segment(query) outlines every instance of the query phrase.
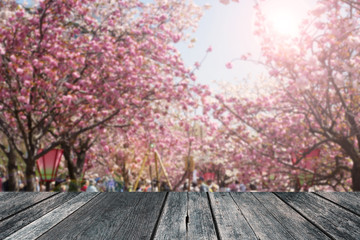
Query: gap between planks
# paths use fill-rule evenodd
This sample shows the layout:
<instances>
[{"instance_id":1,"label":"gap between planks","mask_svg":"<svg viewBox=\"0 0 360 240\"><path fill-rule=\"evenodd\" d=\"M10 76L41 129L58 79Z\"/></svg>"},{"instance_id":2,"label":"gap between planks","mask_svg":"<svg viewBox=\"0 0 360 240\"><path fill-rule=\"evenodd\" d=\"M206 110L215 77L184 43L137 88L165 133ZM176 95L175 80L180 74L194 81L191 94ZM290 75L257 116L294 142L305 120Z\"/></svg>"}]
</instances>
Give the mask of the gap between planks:
<instances>
[{"instance_id":1,"label":"gap between planks","mask_svg":"<svg viewBox=\"0 0 360 240\"><path fill-rule=\"evenodd\" d=\"M326 200L327 201L328 201L346 210L358 216L360 216L360 214L357 212L347 207L340 204L341 203L336 202L331 199L327 198L327 197L322 195L315 192L312 194L314 194L319 197ZM336 193L339 194L341 194L341 192Z\"/></svg>"},{"instance_id":2,"label":"gap between planks","mask_svg":"<svg viewBox=\"0 0 360 240\"><path fill-rule=\"evenodd\" d=\"M319 225L317 224L309 218L307 217L302 213L285 201L279 196L278 195L275 191L273 194L283 202L295 211L305 219L309 222L315 227L317 228L322 232L328 237L331 239L336 240L335 238Z\"/></svg>"},{"instance_id":3,"label":"gap between planks","mask_svg":"<svg viewBox=\"0 0 360 240\"><path fill-rule=\"evenodd\" d=\"M163 201L160 211L159 215L156 222L150 238L152 240L155 238L158 227L161 219L163 215L164 209L166 203L168 198L169 192L167 192Z\"/></svg>"},{"instance_id":4,"label":"gap between planks","mask_svg":"<svg viewBox=\"0 0 360 240\"><path fill-rule=\"evenodd\" d=\"M220 234L220 233L217 221L216 220L213 208L211 204L210 196L209 194L211 193L207 192L207 196L208 202L210 209L211 214L213 221L213 222L215 229L216 235L218 239L221 239Z\"/></svg>"}]
</instances>

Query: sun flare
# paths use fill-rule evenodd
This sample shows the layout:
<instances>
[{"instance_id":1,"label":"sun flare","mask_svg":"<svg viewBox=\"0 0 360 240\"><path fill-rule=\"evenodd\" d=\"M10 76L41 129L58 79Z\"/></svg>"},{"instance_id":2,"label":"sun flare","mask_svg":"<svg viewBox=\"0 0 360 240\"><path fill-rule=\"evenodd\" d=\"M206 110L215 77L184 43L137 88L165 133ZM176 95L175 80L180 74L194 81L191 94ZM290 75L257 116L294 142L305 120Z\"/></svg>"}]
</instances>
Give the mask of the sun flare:
<instances>
[{"instance_id":1,"label":"sun flare","mask_svg":"<svg viewBox=\"0 0 360 240\"><path fill-rule=\"evenodd\" d=\"M301 22L306 16L306 12L309 6L303 1L277 0L270 0L265 3L264 12L265 16L273 30L280 34L284 35L295 36L298 32L299 26Z\"/></svg>"},{"instance_id":2,"label":"sun flare","mask_svg":"<svg viewBox=\"0 0 360 240\"><path fill-rule=\"evenodd\" d=\"M279 11L279 12L274 13L269 15L269 19L270 23L274 30L283 35L296 35L298 29L299 21L297 21L295 17L288 12Z\"/></svg>"}]
</instances>

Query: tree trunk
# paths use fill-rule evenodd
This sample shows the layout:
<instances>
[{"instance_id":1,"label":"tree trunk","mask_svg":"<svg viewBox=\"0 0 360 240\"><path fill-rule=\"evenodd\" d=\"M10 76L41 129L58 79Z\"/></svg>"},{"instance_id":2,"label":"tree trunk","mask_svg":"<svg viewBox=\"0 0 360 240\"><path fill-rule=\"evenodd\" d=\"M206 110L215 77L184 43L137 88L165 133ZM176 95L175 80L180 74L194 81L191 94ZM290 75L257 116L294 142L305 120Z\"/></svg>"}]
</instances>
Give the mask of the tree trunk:
<instances>
[{"instance_id":1,"label":"tree trunk","mask_svg":"<svg viewBox=\"0 0 360 240\"><path fill-rule=\"evenodd\" d=\"M301 188L300 181L297 175L294 182L294 191L296 192L300 192Z\"/></svg>"},{"instance_id":2,"label":"tree trunk","mask_svg":"<svg viewBox=\"0 0 360 240\"><path fill-rule=\"evenodd\" d=\"M27 165L26 166L25 176L26 180L26 191L35 192L36 188L36 184L35 177L36 179L35 168L35 161L29 161Z\"/></svg>"},{"instance_id":3,"label":"tree trunk","mask_svg":"<svg viewBox=\"0 0 360 240\"><path fill-rule=\"evenodd\" d=\"M46 190L48 193L51 189L50 185L51 187L51 182L47 182L49 181L45 182Z\"/></svg>"},{"instance_id":4,"label":"tree trunk","mask_svg":"<svg viewBox=\"0 0 360 240\"><path fill-rule=\"evenodd\" d=\"M354 161L354 165L353 165L351 173L352 177L352 187L353 191L360 191L360 162L358 161Z\"/></svg>"},{"instance_id":5,"label":"tree trunk","mask_svg":"<svg viewBox=\"0 0 360 240\"><path fill-rule=\"evenodd\" d=\"M16 162L16 155L12 148L10 148L10 151L6 153L8 160L8 190L11 191L19 191L18 178L18 173L17 175L18 169Z\"/></svg>"},{"instance_id":6,"label":"tree trunk","mask_svg":"<svg viewBox=\"0 0 360 240\"><path fill-rule=\"evenodd\" d=\"M84 167L86 155L86 151L82 150L79 151L81 152L76 153L77 159L75 172L77 180L78 178L79 180L82 176L83 171L84 173Z\"/></svg>"},{"instance_id":7,"label":"tree trunk","mask_svg":"<svg viewBox=\"0 0 360 240\"><path fill-rule=\"evenodd\" d=\"M189 172L190 171L186 170L178 183L175 184L173 190L176 191L176 189L180 187L182 185L189 173ZM189 182L188 187L192 185L191 184L193 183Z\"/></svg>"},{"instance_id":8,"label":"tree trunk","mask_svg":"<svg viewBox=\"0 0 360 240\"><path fill-rule=\"evenodd\" d=\"M123 187L124 191L128 191L129 189L129 177L128 170L126 166L126 162L128 159L128 155L125 155L124 157L120 159L116 159L116 163L119 167L120 165L121 173L123 180L124 185Z\"/></svg>"},{"instance_id":9,"label":"tree trunk","mask_svg":"<svg viewBox=\"0 0 360 240\"><path fill-rule=\"evenodd\" d=\"M64 152L63 153L65 159L67 163L68 168L68 172L70 180L69 187L69 192L78 192L79 190L79 188L77 182L78 177L77 174L76 167L73 162L71 158L71 147L66 144L61 144L61 146Z\"/></svg>"}]
</instances>

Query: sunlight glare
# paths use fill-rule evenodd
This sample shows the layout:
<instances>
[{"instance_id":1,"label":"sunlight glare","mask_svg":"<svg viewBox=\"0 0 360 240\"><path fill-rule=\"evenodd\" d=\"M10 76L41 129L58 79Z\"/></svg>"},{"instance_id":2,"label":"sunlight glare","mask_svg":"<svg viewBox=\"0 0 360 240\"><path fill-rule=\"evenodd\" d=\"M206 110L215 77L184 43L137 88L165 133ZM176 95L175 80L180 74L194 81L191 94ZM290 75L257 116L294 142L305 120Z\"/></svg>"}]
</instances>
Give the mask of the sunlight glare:
<instances>
[{"instance_id":1,"label":"sunlight glare","mask_svg":"<svg viewBox=\"0 0 360 240\"><path fill-rule=\"evenodd\" d=\"M282 35L294 36L298 34L299 25L304 17L305 19L307 10L309 9L306 3L301 1L285 0L270 0L265 3L264 12L265 16L275 31Z\"/></svg>"},{"instance_id":2,"label":"sunlight glare","mask_svg":"<svg viewBox=\"0 0 360 240\"><path fill-rule=\"evenodd\" d=\"M273 14L273 17L271 14L269 17L270 24L273 26L274 30L283 35L296 35L298 28L299 21L296 21L295 17L288 12L283 11L279 11L279 12Z\"/></svg>"}]
</instances>

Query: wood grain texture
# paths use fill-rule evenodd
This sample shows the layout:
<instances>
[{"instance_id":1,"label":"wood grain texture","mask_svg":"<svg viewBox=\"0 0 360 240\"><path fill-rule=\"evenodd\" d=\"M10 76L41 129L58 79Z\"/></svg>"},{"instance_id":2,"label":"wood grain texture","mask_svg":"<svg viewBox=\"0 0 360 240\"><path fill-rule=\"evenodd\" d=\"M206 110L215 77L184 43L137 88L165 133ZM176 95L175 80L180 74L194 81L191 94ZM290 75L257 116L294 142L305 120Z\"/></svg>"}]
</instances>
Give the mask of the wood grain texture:
<instances>
[{"instance_id":1,"label":"wood grain texture","mask_svg":"<svg viewBox=\"0 0 360 240\"><path fill-rule=\"evenodd\" d=\"M48 192L39 193L31 192L17 192L15 193L6 193L1 196L0 207L0 221L27 208L40 202L58 193Z\"/></svg>"},{"instance_id":2,"label":"wood grain texture","mask_svg":"<svg viewBox=\"0 0 360 240\"><path fill-rule=\"evenodd\" d=\"M360 195L359 193L349 192L332 192L334 193L326 192L318 192L315 194L317 194L341 206L347 209L360 216Z\"/></svg>"},{"instance_id":3,"label":"wood grain texture","mask_svg":"<svg viewBox=\"0 0 360 240\"><path fill-rule=\"evenodd\" d=\"M0 239L87 239L218 239L356 239L360 239L360 193L183 193L54 193L9 193L0 193L0 211L3 217L0 221Z\"/></svg>"},{"instance_id":4,"label":"wood grain texture","mask_svg":"<svg viewBox=\"0 0 360 240\"><path fill-rule=\"evenodd\" d=\"M8 218L0 222L0 239L3 239L18 230L32 222L51 211L60 205L78 195L78 193L60 193L37 204L32 206L27 209Z\"/></svg>"},{"instance_id":5,"label":"wood grain texture","mask_svg":"<svg viewBox=\"0 0 360 240\"><path fill-rule=\"evenodd\" d=\"M170 192L167 198L164 208L163 213L160 218L159 225L158 225L154 239L186 239L187 229L187 221L186 223L188 198L186 193L176 192Z\"/></svg>"},{"instance_id":6,"label":"wood grain texture","mask_svg":"<svg viewBox=\"0 0 360 240\"><path fill-rule=\"evenodd\" d=\"M209 193L210 203L212 208L219 233L220 239L257 239L255 234L242 214L238 207L229 193Z\"/></svg>"},{"instance_id":7,"label":"wood grain texture","mask_svg":"<svg viewBox=\"0 0 360 240\"><path fill-rule=\"evenodd\" d=\"M304 218L297 212L277 197L272 193L262 193L258 192L253 194L266 208L271 214L273 216L277 219L277 221L281 223L294 238L306 240L311 239L330 239L324 233Z\"/></svg>"},{"instance_id":8,"label":"wood grain texture","mask_svg":"<svg viewBox=\"0 0 360 240\"><path fill-rule=\"evenodd\" d=\"M263 239L296 239L290 233L266 208L252 193L231 193L231 195L245 217L258 238Z\"/></svg>"},{"instance_id":9,"label":"wood grain texture","mask_svg":"<svg viewBox=\"0 0 360 240\"><path fill-rule=\"evenodd\" d=\"M304 216L315 225L320 228L329 235L336 239L360 239L360 217L340 207L335 204L324 199L314 194L296 193L276 193L278 196Z\"/></svg>"},{"instance_id":10,"label":"wood grain texture","mask_svg":"<svg viewBox=\"0 0 360 240\"><path fill-rule=\"evenodd\" d=\"M141 239L150 239L155 229L156 222L160 216L161 212L167 193L163 192L156 193L152 193L131 193L134 194L138 194L142 197L125 223L121 226L117 233L115 234L114 239L125 239L123 240L132 239L136 240Z\"/></svg>"},{"instance_id":11,"label":"wood grain texture","mask_svg":"<svg viewBox=\"0 0 360 240\"><path fill-rule=\"evenodd\" d=\"M0 192L0 203L6 200L7 199L12 198L16 195L19 195L19 192Z\"/></svg>"},{"instance_id":12,"label":"wood grain texture","mask_svg":"<svg viewBox=\"0 0 360 240\"><path fill-rule=\"evenodd\" d=\"M21 240L32 239L38 238L40 236L60 222L78 209L83 206L97 195L99 193L80 193L75 197L61 205L57 208L38 219L29 224L6 238L5 239ZM55 239L53 235L51 239Z\"/></svg>"},{"instance_id":13,"label":"wood grain texture","mask_svg":"<svg viewBox=\"0 0 360 240\"><path fill-rule=\"evenodd\" d=\"M114 236L118 230L128 219L142 197L140 194L126 193L101 193L85 206L77 211L40 237L39 239L114 239Z\"/></svg>"},{"instance_id":14,"label":"wood grain texture","mask_svg":"<svg viewBox=\"0 0 360 240\"><path fill-rule=\"evenodd\" d=\"M212 215L210 208L208 197L206 192L201 192L199 193L193 192L188 193L189 200L188 207L188 219L189 217L188 226L188 239L195 239L199 240L202 239L207 240L214 239L218 239Z\"/></svg>"}]
</instances>

